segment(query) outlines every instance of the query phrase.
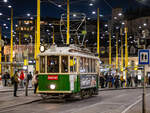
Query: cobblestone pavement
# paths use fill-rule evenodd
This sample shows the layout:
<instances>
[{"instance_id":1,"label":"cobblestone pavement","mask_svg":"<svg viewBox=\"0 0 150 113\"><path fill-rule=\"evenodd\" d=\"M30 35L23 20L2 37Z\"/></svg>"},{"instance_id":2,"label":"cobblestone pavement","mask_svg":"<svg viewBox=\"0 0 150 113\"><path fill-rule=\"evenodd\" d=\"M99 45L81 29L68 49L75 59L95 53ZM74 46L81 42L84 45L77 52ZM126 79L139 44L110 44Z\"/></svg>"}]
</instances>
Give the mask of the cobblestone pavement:
<instances>
[{"instance_id":1,"label":"cobblestone pavement","mask_svg":"<svg viewBox=\"0 0 150 113\"><path fill-rule=\"evenodd\" d=\"M100 91L98 96L96 96L82 100L70 100L65 102L63 101L55 100L43 101L39 101L23 105L13 107L13 108L2 109L1 108L0 113L141 113L141 101L142 89L125 89L123 90L116 90ZM36 95L32 95L32 91L29 97L25 97L24 95L19 95L21 96L17 98L15 97L8 97L12 99L9 100L17 103L19 101L24 101L32 99L32 100L36 99L40 99L40 97ZM147 89L147 98L146 96L147 102L147 113L150 113L150 107L148 107L150 104L149 97L150 99L150 89ZM6 95L6 98L3 99L4 102L7 97ZM11 94L8 95L11 96ZM1 95L0 95L1 97L3 96ZM1 98L0 101L2 100Z\"/></svg>"}]
</instances>

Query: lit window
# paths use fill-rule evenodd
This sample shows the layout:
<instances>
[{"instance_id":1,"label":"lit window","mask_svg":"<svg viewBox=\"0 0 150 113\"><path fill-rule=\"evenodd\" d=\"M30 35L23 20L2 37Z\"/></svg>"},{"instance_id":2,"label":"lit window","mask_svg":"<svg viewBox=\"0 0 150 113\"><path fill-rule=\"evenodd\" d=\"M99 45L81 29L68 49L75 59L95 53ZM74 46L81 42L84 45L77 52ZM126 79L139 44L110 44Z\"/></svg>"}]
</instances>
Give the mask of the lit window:
<instances>
[{"instance_id":1,"label":"lit window","mask_svg":"<svg viewBox=\"0 0 150 113\"><path fill-rule=\"evenodd\" d=\"M23 31L23 27L21 27L21 31Z\"/></svg>"},{"instance_id":2,"label":"lit window","mask_svg":"<svg viewBox=\"0 0 150 113\"><path fill-rule=\"evenodd\" d=\"M68 71L68 56L62 56L61 59L61 72L63 73L67 73Z\"/></svg>"}]
</instances>

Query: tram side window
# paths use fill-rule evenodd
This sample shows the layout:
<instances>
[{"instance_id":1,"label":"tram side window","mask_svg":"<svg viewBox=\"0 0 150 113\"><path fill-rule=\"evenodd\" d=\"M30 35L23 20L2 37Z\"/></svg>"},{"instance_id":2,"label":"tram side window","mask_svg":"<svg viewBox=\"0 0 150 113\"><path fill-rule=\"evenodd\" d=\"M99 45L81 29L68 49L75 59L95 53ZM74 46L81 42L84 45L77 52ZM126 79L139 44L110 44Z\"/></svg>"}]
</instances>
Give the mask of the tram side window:
<instances>
[{"instance_id":1,"label":"tram side window","mask_svg":"<svg viewBox=\"0 0 150 113\"><path fill-rule=\"evenodd\" d=\"M77 59L78 58L74 57L74 72L77 72Z\"/></svg>"},{"instance_id":2,"label":"tram side window","mask_svg":"<svg viewBox=\"0 0 150 113\"><path fill-rule=\"evenodd\" d=\"M96 72L96 65L95 60L93 60L94 66L94 72Z\"/></svg>"},{"instance_id":3,"label":"tram side window","mask_svg":"<svg viewBox=\"0 0 150 113\"><path fill-rule=\"evenodd\" d=\"M72 56L70 58L70 72L76 72L77 70L77 58Z\"/></svg>"},{"instance_id":4,"label":"tram side window","mask_svg":"<svg viewBox=\"0 0 150 113\"><path fill-rule=\"evenodd\" d=\"M48 56L47 59L47 72L50 73L59 73L59 56Z\"/></svg>"},{"instance_id":5,"label":"tram side window","mask_svg":"<svg viewBox=\"0 0 150 113\"><path fill-rule=\"evenodd\" d=\"M41 56L40 59L40 73L45 73L45 56Z\"/></svg>"},{"instance_id":6,"label":"tram side window","mask_svg":"<svg viewBox=\"0 0 150 113\"><path fill-rule=\"evenodd\" d=\"M83 66L83 62L84 64L83 59L81 56L80 61L80 70L79 68L80 72L80 73L84 73L85 71L84 67Z\"/></svg>"},{"instance_id":7,"label":"tram side window","mask_svg":"<svg viewBox=\"0 0 150 113\"><path fill-rule=\"evenodd\" d=\"M90 72L89 71L89 59L86 59L86 73Z\"/></svg>"},{"instance_id":8,"label":"tram side window","mask_svg":"<svg viewBox=\"0 0 150 113\"><path fill-rule=\"evenodd\" d=\"M91 59L89 59L89 72L91 72L91 67L92 69L91 63Z\"/></svg>"},{"instance_id":9,"label":"tram side window","mask_svg":"<svg viewBox=\"0 0 150 113\"><path fill-rule=\"evenodd\" d=\"M95 60L93 58L92 63L92 72L95 72Z\"/></svg>"},{"instance_id":10,"label":"tram side window","mask_svg":"<svg viewBox=\"0 0 150 113\"><path fill-rule=\"evenodd\" d=\"M68 56L62 56L61 61L62 59L61 64L61 69L62 73L67 73L68 71Z\"/></svg>"}]
</instances>

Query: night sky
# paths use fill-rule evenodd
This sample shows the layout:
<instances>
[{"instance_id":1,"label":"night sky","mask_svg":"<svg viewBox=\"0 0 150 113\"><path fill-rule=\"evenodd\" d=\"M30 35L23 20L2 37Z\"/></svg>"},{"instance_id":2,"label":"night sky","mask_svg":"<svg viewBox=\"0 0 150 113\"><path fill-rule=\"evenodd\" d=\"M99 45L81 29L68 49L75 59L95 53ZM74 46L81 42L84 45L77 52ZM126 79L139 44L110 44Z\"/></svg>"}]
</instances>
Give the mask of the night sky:
<instances>
[{"instance_id":1,"label":"night sky","mask_svg":"<svg viewBox=\"0 0 150 113\"><path fill-rule=\"evenodd\" d=\"M101 14L106 15L110 15L111 13L111 7L115 8L116 7L128 8L130 6L134 7L138 5L137 1L136 3L135 1L137 0L70 0L70 3L73 2L70 6L72 12L85 12L88 17L92 17L92 11L96 11L96 10L99 6L101 13ZM10 5L11 4L14 8L14 15L17 16L22 16L28 13L31 13L31 15L36 15L36 4L37 0L8 0ZM62 9L53 4L48 2L41 2L41 15L45 17L46 16L52 17L56 17L59 18L62 13L66 12L66 5L63 5ZM60 3L60 5L63 0L52 0L55 1L59 1L58 4ZM94 5L91 7L89 7L89 3L93 3ZM9 4L7 3L3 4L1 3L3 6L4 8L4 5ZM110 6L105 2L106 1L110 4ZM4 1L2 0L0 0L0 1ZM1 12L1 7L0 10ZM75 1L77 2L74 2Z\"/></svg>"},{"instance_id":2,"label":"night sky","mask_svg":"<svg viewBox=\"0 0 150 113\"><path fill-rule=\"evenodd\" d=\"M111 16L112 8L119 7L123 8L124 10L130 7L138 7L140 4L136 1L141 1L139 0L70 0L70 8L71 12L80 12L84 13L90 18L96 18L96 15L94 15L93 16L92 11L96 11L99 6L100 10L100 14L104 15L105 16ZM14 10L14 16L15 18L20 17L26 17L28 12L29 13L30 13L32 17L33 15L36 16L37 3L37 0L7 0L10 2L6 3L3 3L3 0L0 0L0 13L3 13L3 16L0 16L0 23L1 27L5 22L7 24L8 28L8 29L2 31L6 34L10 32L10 21L6 19L9 17L10 17L10 10L8 7L8 5L12 5ZM46 0L41 0L41 16L44 17L49 17L60 18L60 16L62 13L66 13L66 5L62 5L61 9L59 6L56 6L63 3L61 2L63 1L68 1L66 0L49 0L50 1L54 1L58 3L56 4L58 5L51 3ZM93 3L93 6L89 6L90 3Z\"/></svg>"}]
</instances>

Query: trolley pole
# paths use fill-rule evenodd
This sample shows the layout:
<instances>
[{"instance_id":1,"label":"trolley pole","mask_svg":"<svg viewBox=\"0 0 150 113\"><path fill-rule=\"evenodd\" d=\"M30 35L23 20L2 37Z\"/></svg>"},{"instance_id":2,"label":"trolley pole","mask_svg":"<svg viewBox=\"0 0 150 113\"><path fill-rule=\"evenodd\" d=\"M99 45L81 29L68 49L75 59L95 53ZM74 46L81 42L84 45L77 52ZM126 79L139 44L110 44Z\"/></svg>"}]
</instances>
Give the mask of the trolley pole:
<instances>
[{"instance_id":1,"label":"trolley pole","mask_svg":"<svg viewBox=\"0 0 150 113\"><path fill-rule=\"evenodd\" d=\"M55 35L54 32L55 34L54 26L52 26L53 32L53 45L55 42Z\"/></svg>"},{"instance_id":2,"label":"trolley pole","mask_svg":"<svg viewBox=\"0 0 150 113\"><path fill-rule=\"evenodd\" d=\"M10 66L10 75L13 76L13 8L11 8L11 50L10 61L11 65Z\"/></svg>"},{"instance_id":3,"label":"trolley pole","mask_svg":"<svg viewBox=\"0 0 150 113\"><path fill-rule=\"evenodd\" d=\"M69 0L67 0L67 45L71 44L70 43L70 13Z\"/></svg>"},{"instance_id":4,"label":"trolley pole","mask_svg":"<svg viewBox=\"0 0 150 113\"><path fill-rule=\"evenodd\" d=\"M40 52L39 47L40 49L40 0L37 0L37 43L36 50L37 48L36 53L36 71L39 71L39 66L38 55Z\"/></svg>"},{"instance_id":5,"label":"trolley pole","mask_svg":"<svg viewBox=\"0 0 150 113\"><path fill-rule=\"evenodd\" d=\"M99 30L100 24L99 12L99 8L97 8L97 52L99 59L100 57L100 28Z\"/></svg>"}]
</instances>

